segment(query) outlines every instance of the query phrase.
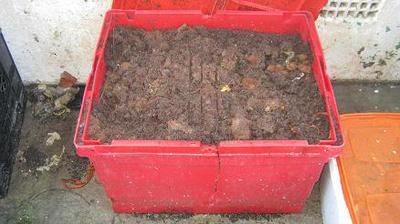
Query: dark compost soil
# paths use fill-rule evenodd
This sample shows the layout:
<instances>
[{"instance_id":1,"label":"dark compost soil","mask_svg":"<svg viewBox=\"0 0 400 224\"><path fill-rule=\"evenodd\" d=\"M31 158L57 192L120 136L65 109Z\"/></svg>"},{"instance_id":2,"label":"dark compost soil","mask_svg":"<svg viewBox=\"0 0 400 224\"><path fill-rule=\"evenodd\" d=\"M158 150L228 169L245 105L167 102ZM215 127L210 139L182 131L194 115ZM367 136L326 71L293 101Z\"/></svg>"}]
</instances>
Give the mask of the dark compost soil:
<instances>
[{"instance_id":1,"label":"dark compost soil","mask_svg":"<svg viewBox=\"0 0 400 224\"><path fill-rule=\"evenodd\" d=\"M220 29L192 28L183 26L176 30L155 31L149 32L137 29L119 27L114 29L108 40L105 53L107 70L100 101L94 107L90 123L89 134L92 138L108 142L114 139L149 139L200 140L206 144L214 144L224 140L249 139L253 140L282 139L305 139L314 145L319 140L328 138L329 128L323 99L318 90L311 68L313 60L308 43L302 41L298 36L266 34L235 30L231 31Z\"/></svg>"}]
</instances>

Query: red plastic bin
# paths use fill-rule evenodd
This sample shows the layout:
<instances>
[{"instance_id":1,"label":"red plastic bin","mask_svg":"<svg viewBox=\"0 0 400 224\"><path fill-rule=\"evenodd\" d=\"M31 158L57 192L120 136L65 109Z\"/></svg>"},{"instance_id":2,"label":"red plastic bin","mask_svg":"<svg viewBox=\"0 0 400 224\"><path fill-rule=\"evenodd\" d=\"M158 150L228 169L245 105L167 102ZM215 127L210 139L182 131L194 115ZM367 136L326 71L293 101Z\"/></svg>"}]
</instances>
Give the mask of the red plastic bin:
<instances>
[{"instance_id":1,"label":"red plastic bin","mask_svg":"<svg viewBox=\"0 0 400 224\"><path fill-rule=\"evenodd\" d=\"M154 10L167 9L171 10L180 9L198 9L205 13L211 14L217 10L250 10L273 11L279 10L294 11L308 11L312 13L315 19L317 18L322 7L326 4L328 0L187 0L183 1L169 0L153 0L149 1L143 0L113 0L112 9L137 9Z\"/></svg>"},{"instance_id":2,"label":"red plastic bin","mask_svg":"<svg viewBox=\"0 0 400 224\"><path fill-rule=\"evenodd\" d=\"M89 158L93 162L98 178L112 202L114 211L119 212L155 213L162 212L175 213L179 212L198 213L234 213L243 212L266 213L281 213L300 212L303 206L329 157L337 156L342 148L341 128L339 122L337 108L331 83L325 71L325 61L312 16L309 12L218 11L212 15L204 14L198 10L110 10L106 14L96 52L91 74L86 87L74 141L78 155ZM127 26L141 28L148 30L156 29L177 28L184 24L213 28L240 29L252 31L285 34L299 34L304 41L309 41L314 57L313 71L320 91L324 98L330 125L330 138L310 146L306 140L257 140L223 141L216 145L204 145L197 141L145 140L113 140L109 145L88 137L88 125L93 104L99 97L106 69L104 59L104 51L110 30L117 26Z\"/></svg>"}]
</instances>

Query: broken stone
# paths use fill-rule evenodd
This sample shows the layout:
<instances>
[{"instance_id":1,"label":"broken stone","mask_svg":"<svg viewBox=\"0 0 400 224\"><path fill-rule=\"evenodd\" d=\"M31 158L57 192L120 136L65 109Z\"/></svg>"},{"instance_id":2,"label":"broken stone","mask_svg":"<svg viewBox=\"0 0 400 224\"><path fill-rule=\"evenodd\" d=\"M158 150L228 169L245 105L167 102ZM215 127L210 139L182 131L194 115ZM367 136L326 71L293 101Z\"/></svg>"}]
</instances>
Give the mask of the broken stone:
<instances>
[{"instance_id":1,"label":"broken stone","mask_svg":"<svg viewBox=\"0 0 400 224\"><path fill-rule=\"evenodd\" d=\"M75 85L77 81L77 78L76 78L72 75L66 71L65 71L60 75L60 79L58 85L59 86L63 88L66 88L71 87Z\"/></svg>"}]
</instances>

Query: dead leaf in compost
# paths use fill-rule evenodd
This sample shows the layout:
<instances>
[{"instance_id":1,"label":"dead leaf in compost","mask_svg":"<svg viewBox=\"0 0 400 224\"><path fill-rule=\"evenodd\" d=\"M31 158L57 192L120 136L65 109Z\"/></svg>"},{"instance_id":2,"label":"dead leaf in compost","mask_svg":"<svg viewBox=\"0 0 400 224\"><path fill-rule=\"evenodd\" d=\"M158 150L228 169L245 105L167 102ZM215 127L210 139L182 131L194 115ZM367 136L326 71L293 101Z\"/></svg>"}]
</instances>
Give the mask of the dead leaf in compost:
<instances>
[{"instance_id":1,"label":"dead leaf in compost","mask_svg":"<svg viewBox=\"0 0 400 224\"><path fill-rule=\"evenodd\" d=\"M286 68L290 71L296 70L298 66L296 62L290 62L287 66Z\"/></svg>"},{"instance_id":2,"label":"dead leaf in compost","mask_svg":"<svg viewBox=\"0 0 400 224\"><path fill-rule=\"evenodd\" d=\"M288 72L283 65L279 64L272 64L267 67L267 70L272 73L282 74L285 75L283 74L288 74Z\"/></svg>"},{"instance_id":3,"label":"dead leaf in compost","mask_svg":"<svg viewBox=\"0 0 400 224\"><path fill-rule=\"evenodd\" d=\"M258 85L258 80L255 78L250 77L246 77L242 79L241 82L244 88L249 89L247 90L255 89Z\"/></svg>"},{"instance_id":4,"label":"dead leaf in compost","mask_svg":"<svg viewBox=\"0 0 400 224\"><path fill-rule=\"evenodd\" d=\"M223 92L230 92L231 90L230 86L227 84L224 85L223 84L220 91Z\"/></svg>"}]
</instances>

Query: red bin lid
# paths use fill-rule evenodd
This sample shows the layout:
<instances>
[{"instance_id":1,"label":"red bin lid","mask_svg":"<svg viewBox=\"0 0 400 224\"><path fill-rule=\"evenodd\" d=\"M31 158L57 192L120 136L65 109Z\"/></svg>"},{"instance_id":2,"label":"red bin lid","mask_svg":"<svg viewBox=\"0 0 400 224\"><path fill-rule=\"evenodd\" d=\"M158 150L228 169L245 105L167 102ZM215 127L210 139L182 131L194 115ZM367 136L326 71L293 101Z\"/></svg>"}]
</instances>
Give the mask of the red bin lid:
<instances>
[{"instance_id":1,"label":"red bin lid","mask_svg":"<svg viewBox=\"0 0 400 224\"><path fill-rule=\"evenodd\" d=\"M113 0L112 9L131 9L154 10L170 10L179 9L194 10L199 9L206 13L212 13L216 10L253 10L274 11L278 10L287 11L309 11L313 14L314 18L318 17L319 12L328 0L183 0L185 1L169 0Z\"/></svg>"}]
</instances>

